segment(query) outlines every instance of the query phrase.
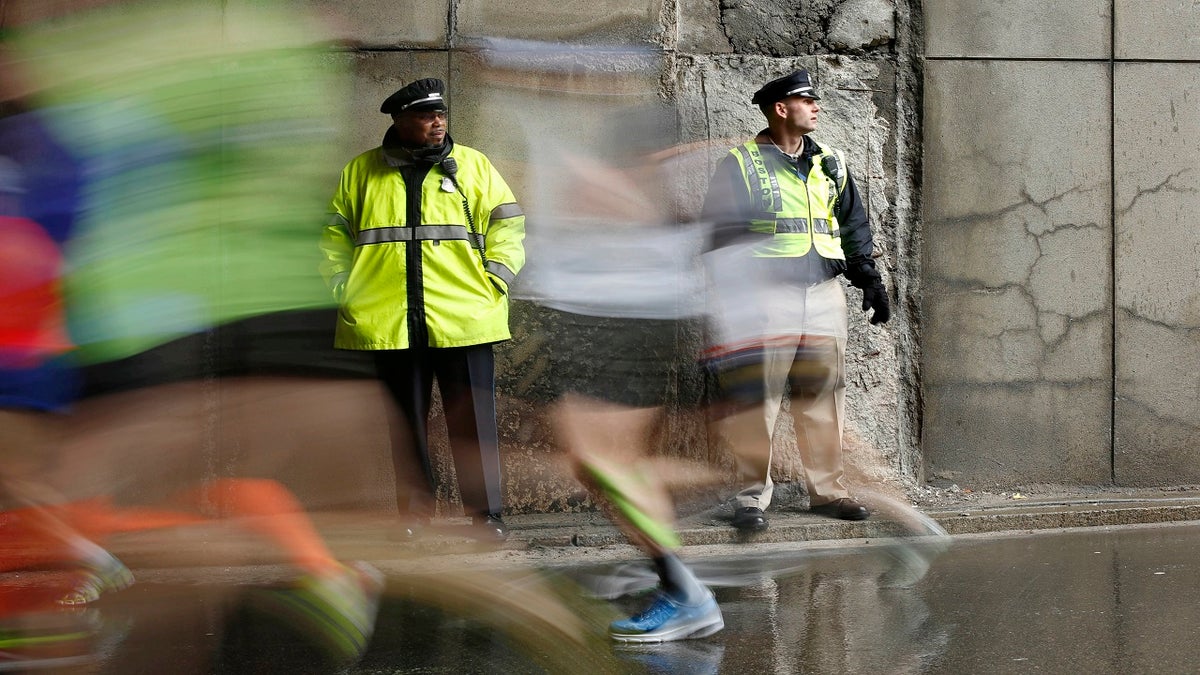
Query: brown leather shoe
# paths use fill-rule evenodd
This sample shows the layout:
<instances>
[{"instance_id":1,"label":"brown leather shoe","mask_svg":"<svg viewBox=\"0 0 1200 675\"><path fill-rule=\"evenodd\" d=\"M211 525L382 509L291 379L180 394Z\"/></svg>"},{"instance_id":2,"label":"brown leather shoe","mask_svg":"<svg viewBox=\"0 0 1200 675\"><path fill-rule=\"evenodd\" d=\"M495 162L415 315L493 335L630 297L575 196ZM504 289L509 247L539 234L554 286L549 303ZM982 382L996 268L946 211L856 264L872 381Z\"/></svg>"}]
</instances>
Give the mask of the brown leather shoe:
<instances>
[{"instance_id":1,"label":"brown leather shoe","mask_svg":"<svg viewBox=\"0 0 1200 675\"><path fill-rule=\"evenodd\" d=\"M810 511L817 514L845 520L864 520L868 518L870 513L866 507L850 498L841 498L828 503L809 507Z\"/></svg>"}]
</instances>

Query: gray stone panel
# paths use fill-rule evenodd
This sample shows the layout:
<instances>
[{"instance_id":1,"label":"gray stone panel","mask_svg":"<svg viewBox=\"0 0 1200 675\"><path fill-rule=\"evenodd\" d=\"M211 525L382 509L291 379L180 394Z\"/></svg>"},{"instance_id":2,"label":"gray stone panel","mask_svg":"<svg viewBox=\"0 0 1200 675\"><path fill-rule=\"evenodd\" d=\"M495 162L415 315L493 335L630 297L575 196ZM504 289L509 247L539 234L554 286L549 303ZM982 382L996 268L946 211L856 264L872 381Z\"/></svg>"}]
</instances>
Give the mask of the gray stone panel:
<instances>
[{"instance_id":1,"label":"gray stone panel","mask_svg":"<svg viewBox=\"0 0 1200 675\"><path fill-rule=\"evenodd\" d=\"M1200 145L1200 112L1194 102L1200 90L1200 70L1193 64L1163 64L1117 64L1115 90L1118 102L1115 125L1118 306L1144 319L1181 329L1200 329L1200 293L1195 280L1200 277L1200 259L1196 255L1200 234L1195 225L1196 214L1200 208L1200 175L1195 158Z\"/></svg>"},{"instance_id":2,"label":"gray stone panel","mask_svg":"<svg viewBox=\"0 0 1200 675\"><path fill-rule=\"evenodd\" d=\"M1004 384L958 384L926 387L924 444L927 465L926 476L954 480L964 487L1048 483L1092 485L1110 483L1109 426L1110 385L1106 380L1071 384L1045 382Z\"/></svg>"},{"instance_id":3,"label":"gray stone panel","mask_svg":"<svg viewBox=\"0 0 1200 675\"><path fill-rule=\"evenodd\" d=\"M1200 113L1193 102L1200 89L1200 73L1193 64L1136 63L1117 64L1115 75L1116 116L1115 120L1116 212L1116 397L1116 474L1120 484L1153 485L1200 482L1200 379L1194 366L1200 359L1200 234L1195 218L1200 209L1200 176L1195 159L1200 143Z\"/></svg>"},{"instance_id":4,"label":"gray stone panel","mask_svg":"<svg viewBox=\"0 0 1200 675\"><path fill-rule=\"evenodd\" d=\"M1031 57L1077 59L1107 59L1110 53L1111 0L1060 0L1053 2L1038 0L1010 0L1006 2L991 0L926 0L922 5L925 18L926 55L930 57Z\"/></svg>"},{"instance_id":5,"label":"gray stone panel","mask_svg":"<svg viewBox=\"0 0 1200 675\"><path fill-rule=\"evenodd\" d=\"M1117 316L1117 371L1115 415L1115 466L1116 482L1121 485L1150 486L1192 484L1200 482L1200 428L1197 424L1197 403L1200 399L1200 386L1194 365L1200 362L1200 341L1194 331L1186 331L1147 321L1119 312Z\"/></svg>"},{"instance_id":6,"label":"gray stone panel","mask_svg":"<svg viewBox=\"0 0 1200 675\"><path fill-rule=\"evenodd\" d=\"M1140 0L1115 0L1115 51L1117 59L1200 60L1200 5L1194 2L1147 2Z\"/></svg>"},{"instance_id":7,"label":"gray stone panel","mask_svg":"<svg viewBox=\"0 0 1200 675\"><path fill-rule=\"evenodd\" d=\"M523 2L498 2L494 0L457 0L456 35L468 40L476 38L504 38L553 42L619 43L662 43L663 33L660 18L663 0L527 0Z\"/></svg>"},{"instance_id":8,"label":"gray stone panel","mask_svg":"<svg viewBox=\"0 0 1200 675\"><path fill-rule=\"evenodd\" d=\"M363 47L429 47L440 48L448 46L449 0L356 0L352 2L343 2L336 0L319 0L314 5L327 17L329 24L352 39L354 43Z\"/></svg>"},{"instance_id":9,"label":"gray stone panel","mask_svg":"<svg viewBox=\"0 0 1200 675\"><path fill-rule=\"evenodd\" d=\"M923 361L926 397L924 450L931 469L985 476L997 482L1103 480L1108 477L1111 357L1111 253L1108 104L1108 75L1103 64L1057 62L936 62L927 65L925 88L924 234Z\"/></svg>"}]
</instances>

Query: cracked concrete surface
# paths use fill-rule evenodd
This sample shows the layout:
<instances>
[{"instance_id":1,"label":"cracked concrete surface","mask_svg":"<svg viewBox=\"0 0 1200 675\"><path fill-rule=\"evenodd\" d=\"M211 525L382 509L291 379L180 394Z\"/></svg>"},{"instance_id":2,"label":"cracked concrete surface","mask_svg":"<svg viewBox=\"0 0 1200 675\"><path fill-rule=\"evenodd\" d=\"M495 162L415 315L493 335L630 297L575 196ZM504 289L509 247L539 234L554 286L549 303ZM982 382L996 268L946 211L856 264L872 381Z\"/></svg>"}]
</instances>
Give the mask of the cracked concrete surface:
<instances>
[{"instance_id":1,"label":"cracked concrete surface","mask_svg":"<svg viewBox=\"0 0 1200 675\"><path fill-rule=\"evenodd\" d=\"M927 64L926 79L925 243L924 360L926 413L924 447L930 471L956 471L999 482L1074 480L1102 482L1110 478L1111 312L1111 213L1105 176L1109 151L1106 101L1095 94L1106 86L1105 70L1092 63L948 60Z\"/></svg>"},{"instance_id":2,"label":"cracked concrete surface","mask_svg":"<svg viewBox=\"0 0 1200 675\"><path fill-rule=\"evenodd\" d=\"M924 451L931 468L1003 481L1092 477L1122 485L1147 486L1196 481L1200 471L1196 417L1200 378L1190 366L1200 357L1200 241L1194 215L1200 207L1200 182L1194 159L1200 124L1194 101L1200 82L1194 68L1200 22L1195 7L1165 3L1142 15L1133 2L1056 2L1052 18L1044 7L936 0L926 3L928 63L926 73L926 293L924 312L926 419Z\"/></svg>"},{"instance_id":3,"label":"cracked concrete surface","mask_svg":"<svg viewBox=\"0 0 1200 675\"><path fill-rule=\"evenodd\" d=\"M1154 485L1200 478L1200 432L1195 423L1200 396L1200 377L1191 366L1200 356L1200 233L1195 226L1195 214L1200 207L1200 175L1194 161L1200 121L1194 102L1200 83L1192 63L1121 63L1114 69L1115 113L1115 273L1114 474L1122 484ZM1132 45L1123 34L1117 44L1133 53L1159 58L1180 53L1180 37L1196 31L1194 19L1180 14L1177 8L1159 7L1140 20L1162 32L1164 44ZM1138 34L1146 28L1130 25L1129 34Z\"/></svg>"}]
</instances>

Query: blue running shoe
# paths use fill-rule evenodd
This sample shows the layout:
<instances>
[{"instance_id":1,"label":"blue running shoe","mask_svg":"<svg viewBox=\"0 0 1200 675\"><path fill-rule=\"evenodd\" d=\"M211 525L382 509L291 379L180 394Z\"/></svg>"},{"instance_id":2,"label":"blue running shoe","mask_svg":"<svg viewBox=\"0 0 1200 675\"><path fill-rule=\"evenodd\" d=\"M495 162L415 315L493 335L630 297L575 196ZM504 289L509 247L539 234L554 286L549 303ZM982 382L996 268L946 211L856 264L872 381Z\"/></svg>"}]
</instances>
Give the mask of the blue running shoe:
<instances>
[{"instance_id":1,"label":"blue running shoe","mask_svg":"<svg viewBox=\"0 0 1200 675\"><path fill-rule=\"evenodd\" d=\"M610 635L614 641L639 643L671 641L705 637L714 634L724 627L723 617L714 597L709 593L705 601L695 606L680 604L664 593L659 593L653 602L646 610L627 619L615 621L610 626Z\"/></svg>"}]
</instances>

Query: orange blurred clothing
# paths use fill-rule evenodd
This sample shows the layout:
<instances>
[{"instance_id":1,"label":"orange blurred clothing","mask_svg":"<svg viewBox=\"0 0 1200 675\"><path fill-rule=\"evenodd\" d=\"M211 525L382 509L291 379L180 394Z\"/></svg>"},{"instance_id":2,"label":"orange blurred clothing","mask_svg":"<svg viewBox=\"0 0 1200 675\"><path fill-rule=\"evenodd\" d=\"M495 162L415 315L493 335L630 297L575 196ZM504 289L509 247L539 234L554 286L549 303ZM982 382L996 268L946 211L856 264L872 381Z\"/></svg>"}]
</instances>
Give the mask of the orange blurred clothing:
<instances>
[{"instance_id":1,"label":"orange blurred clothing","mask_svg":"<svg viewBox=\"0 0 1200 675\"><path fill-rule=\"evenodd\" d=\"M47 358L69 351L73 347L66 333L60 286L62 256L56 244L40 225L26 218L0 215L0 367L30 368L39 365Z\"/></svg>"},{"instance_id":2,"label":"orange blurred clothing","mask_svg":"<svg viewBox=\"0 0 1200 675\"><path fill-rule=\"evenodd\" d=\"M203 524L222 519L234 519L235 523L266 538L287 554L290 561L305 572L318 575L331 573L340 567L305 514L301 505L287 488L275 481L263 479L230 478L210 482L179 496L174 508L155 508L116 506L107 496L46 507L30 507L0 511L0 572L23 569L58 566L72 559L70 543L44 527L44 515L52 515L89 540L101 542L115 534Z\"/></svg>"}]
</instances>

